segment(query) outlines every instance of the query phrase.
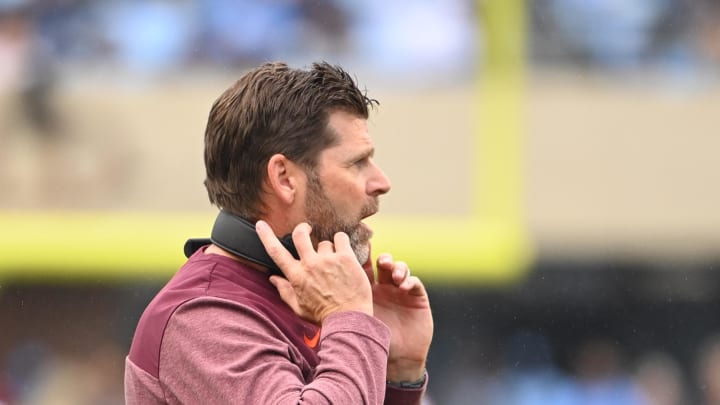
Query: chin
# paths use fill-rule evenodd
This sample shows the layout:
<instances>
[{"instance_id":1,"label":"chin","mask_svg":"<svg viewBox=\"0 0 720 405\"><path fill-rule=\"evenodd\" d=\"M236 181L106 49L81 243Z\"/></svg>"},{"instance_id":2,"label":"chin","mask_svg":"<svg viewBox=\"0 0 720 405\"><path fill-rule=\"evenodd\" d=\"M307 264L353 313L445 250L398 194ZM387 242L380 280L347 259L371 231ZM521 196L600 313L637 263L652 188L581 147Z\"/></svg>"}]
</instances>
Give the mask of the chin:
<instances>
[{"instance_id":1,"label":"chin","mask_svg":"<svg viewBox=\"0 0 720 405\"><path fill-rule=\"evenodd\" d=\"M370 247L368 243L364 243L362 244L357 246L353 249L357 259L360 264L363 265L370 259Z\"/></svg>"}]
</instances>

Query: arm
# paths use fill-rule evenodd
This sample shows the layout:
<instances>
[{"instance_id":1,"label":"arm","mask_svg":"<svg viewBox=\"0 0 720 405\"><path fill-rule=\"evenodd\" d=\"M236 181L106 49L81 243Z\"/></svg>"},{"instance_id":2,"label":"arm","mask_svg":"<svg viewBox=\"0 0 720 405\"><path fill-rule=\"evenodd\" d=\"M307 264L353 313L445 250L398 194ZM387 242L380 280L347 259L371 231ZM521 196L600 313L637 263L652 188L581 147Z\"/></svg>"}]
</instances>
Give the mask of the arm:
<instances>
[{"instance_id":1,"label":"arm","mask_svg":"<svg viewBox=\"0 0 720 405\"><path fill-rule=\"evenodd\" d=\"M326 314L348 310L358 310L373 315L389 327L392 338L387 360L387 367L388 393L385 404L419 404L426 385L413 389L397 388L393 386L416 381L424 376L426 360L433 331L433 322L427 294L422 282L416 277L412 277L405 262L395 262L389 254L381 255L377 261L377 283L371 261L361 267L350 247L347 235L336 233L334 243L323 241L318 244L317 252L312 248L309 235L310 229L307 224L299 224L293 232L293 239L301 259L296 261L280 243L268 225L260 220L255 227L268 253L281 268L288 279L272 276L271 280L278 290L282 298L299 316L320 324ZM366 295L370 290L370 302ZM369 301L371 308L366 309Z\"/></svg>"},{"instance_id":2,"label":"arm","mask_svg":"<svg viewBox=\"0 0 720 405\"><path fill-rule=\"evenodd\" d=\"M423 284L418 278L410 275L410 271L406 263L394 260L389 254L381 254L377 260L377 280L370 260L363 266L372 284L374 308L374 316L388 326L391 332L391 339L387 373L388 385L385 404L419 404L427 386L426 361L433 333L433 321L428 296ZM421 383L419 387L405 388L408 383Z\"/></svg>"},{"instance_id":3,"label":"arm","mask_svg":"<svg viewBox=\"0 0 720 405\"><path fill-rule=\"evenodd\" d=\"M275 404L382 403L385 386L384 372L390 336L387 328L371 316L358 312L345 312L329 315L323 324L319 353L320 361L314 374L310 376L306 361L270 320L259 313L236 303L216 298L201 298L189 302L180 307L170 320L163 340L160 379L169 403L269 403Z\"/></svg>"}]
</instances>

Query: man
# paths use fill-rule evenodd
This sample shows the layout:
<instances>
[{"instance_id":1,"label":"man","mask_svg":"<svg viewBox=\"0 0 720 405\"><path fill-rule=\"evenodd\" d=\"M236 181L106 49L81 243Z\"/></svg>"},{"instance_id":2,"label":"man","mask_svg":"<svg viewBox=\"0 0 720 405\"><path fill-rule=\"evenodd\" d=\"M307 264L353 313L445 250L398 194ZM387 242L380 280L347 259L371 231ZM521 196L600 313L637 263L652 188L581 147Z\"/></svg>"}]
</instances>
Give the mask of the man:
<instances>
[{"instance_id":1,"label":"man","mask_svg":"<svg viewBox=\"0 0 720 405\"><path fill-rule=\"evenodd\" d=\"M374 147L365 123L373 103L341 68L318 62L308 70L291 69L283 63L267 63L247 73L215 102L209 116L205 138L206 187L211 201L225 212L255 222L257 235L282 275L215 243L199 248L149 305L139 322L126 363L125 386L127 403L356 404L419 404L427 382L425 363L432 335L433 323L426 291L418 278L411 276L407 265L386 254L378 256L375 276L370 253L371 230L361 221L378 211L378 197L390 190L390 182L373 160ZM275 235L291 234L298 257L294 257Z\"/></svg>"}]
</instances>

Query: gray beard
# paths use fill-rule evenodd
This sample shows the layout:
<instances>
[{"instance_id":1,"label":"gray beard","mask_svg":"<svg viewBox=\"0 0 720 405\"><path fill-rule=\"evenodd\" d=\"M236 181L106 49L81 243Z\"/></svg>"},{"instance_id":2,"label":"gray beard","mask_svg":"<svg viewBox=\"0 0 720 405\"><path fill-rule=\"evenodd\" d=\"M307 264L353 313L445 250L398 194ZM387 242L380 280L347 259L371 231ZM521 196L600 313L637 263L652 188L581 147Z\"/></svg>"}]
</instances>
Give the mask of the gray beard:
<instances>
[{"instance_id":1,"label":"gray beard","mask_svg":"<svg viewBox=\"0 0 720 405\"><path fill-rule=\"evenodd\" d=\"M360 245L353 246L353 250L358 261L363 266L370 258L370 247L369 243L359 244Z\"/></svg>"},{"instance_id":2,"label":"gray beard","mask_svg":"<svg viewBox=\"0 0 720 405\"><path fill-rule=\"evenodd\" d=\"M308 177L308 193L306 198L307 220L312 227L311 236L315 245L320 241L327 240L332 242L336 232L343 232L348 235L351 247L360 264L364 264L370 259L370 248L369 241L372 235L371 231L360 224L362 218L377 211L377 204L367 205L361 210L360 217L352 221L346 221L338 215L330 200L326 195L317 177L311 174Z\"/></svg>"}]
</instances>

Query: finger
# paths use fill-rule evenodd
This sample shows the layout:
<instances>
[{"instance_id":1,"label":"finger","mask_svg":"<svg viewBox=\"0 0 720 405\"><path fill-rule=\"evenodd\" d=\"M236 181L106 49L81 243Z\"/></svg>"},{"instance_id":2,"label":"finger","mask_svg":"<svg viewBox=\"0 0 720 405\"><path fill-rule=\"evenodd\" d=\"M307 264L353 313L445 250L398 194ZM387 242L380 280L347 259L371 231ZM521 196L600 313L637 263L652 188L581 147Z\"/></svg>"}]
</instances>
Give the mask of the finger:
<instances>
[{"instance_id":1,"label":"finger","mask_svg":"<svg viewBox=\"0 0 720 405\"><path fill-rule=\"evenodd\" d=\"M310 225L306 223L299 223L294 229L292 233L292 238L300 259L310 256L316 253L313 247L312 242L310 237L310 233L312 229Z\"/></svg>"},{"instance_id":2,"label":"finger","mask_svg":"<svg viewBox=\"0 0 720 405\"><path fill-rule=\"evenodd\" d=\"M395 265L393 259L391 255L387 253L384 253L377 257L377 277L378 283L383 284L390 284L393 282L392 277L392 271Z\"/></svg>"},{"instance_id":3,"label":"finger","mask_svg":"<svg viewBox=\"0 0 720 405\"><path fill-rule=\"evenodd\" d=\"M352 247L351 247L348 235L344 232L337 232L334 236L334 247L336 252L341 253L348 253L348 252L352 253Z\"/></svg>"},{"instance_id":4,"label":"finger","mask_svg":"<svg viewBox=\"0 0 720 405\"><path fill-rule=\"evenodd\" d=\"M419 296L428 296L424 286L422 282L417 276L412 276L405 279L398 287L400 290L407 291L409 295L421 297Z\"/></svg>"},{"instance_id":5,"label":"finger","mask_svg":"<svg viewBox=\"0 0 720 405\"><path fill-rule=\"evenodd\" d=\"M276 264L280 267L284 274L288 275L288 272L293 272L293 265L296 261L294 257L291 254L281 243L270 226L265 221L259 220L256 224L256 230L260 239L268 254Z\"/></svg>"},{"instance_id":6,"label":"finger","mask_svg":"<svg viewBox=\"0 0 720 405\"><path fill-rule=\"evenodd\" d=\"M297 296L294 289L289 281L279 276L271 276L269 280L277 289L281 298L296 314L300 315L300 307L298 303Z\"/></svg>"},{"instance_id":7,"label":"finger","mask_svg":"<svg viewBox=\"0 0 720 405\"><path fill-rule=\"evenodd\" d=\"M400 261L396 262L392 271L392 279L394 284L398 286L402 284L410 275L410 271L408 266L405 262Z\"/></svg>"},{"instance_id":8,"label":"finger","mask_svg":"<svg viewBox=\"0 0 720 405\"><path fill-rule=\"evenodd\" d=\"M318 243L317 252L320 253L332 253L335 251L333 243L329 241L321 241Z\"/></svg>"}]
</instances>

